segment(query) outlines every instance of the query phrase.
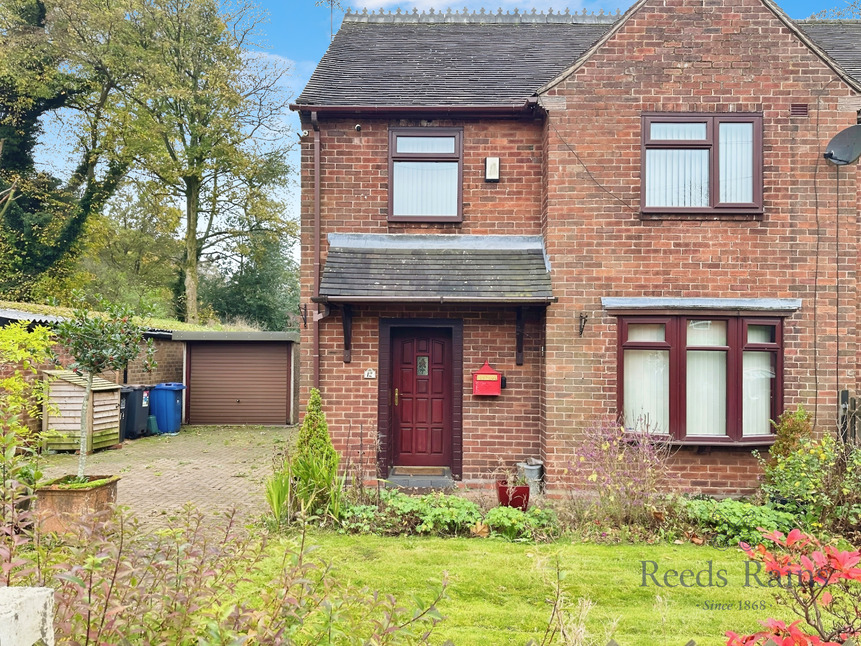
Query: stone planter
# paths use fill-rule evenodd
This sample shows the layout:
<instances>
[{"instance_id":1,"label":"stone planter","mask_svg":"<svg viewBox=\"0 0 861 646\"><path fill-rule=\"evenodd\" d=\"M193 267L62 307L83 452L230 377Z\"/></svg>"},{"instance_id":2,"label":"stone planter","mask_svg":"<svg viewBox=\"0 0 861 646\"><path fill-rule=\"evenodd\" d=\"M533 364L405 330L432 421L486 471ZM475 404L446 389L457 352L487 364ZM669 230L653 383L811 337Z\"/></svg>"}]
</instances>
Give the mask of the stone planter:
<instances>
[{"instance_id":1,"label":"stone planter","mask_svg":"<svg viewBox=\"0 0 861 646\"><path fill-rule=\"evenodd\" d=\"M67 533L87 515L108 509L117 499L117 483L121 476L88 476L88 484L57 484L69 477L65 476L52 481L36 490L36 509L39 519L40 527L43 532Z\"/></svg>"}]
</instances>

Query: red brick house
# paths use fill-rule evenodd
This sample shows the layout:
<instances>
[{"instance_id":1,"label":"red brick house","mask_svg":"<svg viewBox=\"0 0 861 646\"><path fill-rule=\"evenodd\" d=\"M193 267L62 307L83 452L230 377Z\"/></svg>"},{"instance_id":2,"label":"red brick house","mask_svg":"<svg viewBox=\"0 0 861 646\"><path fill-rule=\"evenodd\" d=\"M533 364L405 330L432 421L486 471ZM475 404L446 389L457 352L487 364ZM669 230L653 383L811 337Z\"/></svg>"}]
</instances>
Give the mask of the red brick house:
<instances>
[{"instance_id":1,"label":"red brick house","mask_svg":"<svg viewBox=\"0 0 861 646\"><path fill-rule=\"evenodd\" d=\"M680 445L674 462L685 488L713 493L741 493L756 485L756 465L750 452L772 442L769 420L798 403L815 412L820 429L835 427L838 389L857 389L859 350L857 274L861 185L856 164L837 167L822 158L830 138L858 121L861 104L861 23L794 22L769 0L641 0L622 16L555 14L349 14L296 104L302 120L302 304L308 320L302 331L302 392L315 385L321 388L334 441L354 464L362 451L367 468L391 477L416 466L448 468L454 480L483 481L496 465L536 457L545 461L549 488L562 485L571 452L600 414L620 415L633 431L646 425ZM474 395L474 375L486 363L506 378L498 396ZM490 372L476 383L482 388L498 384Z\"/></svg>"}]
</instances>

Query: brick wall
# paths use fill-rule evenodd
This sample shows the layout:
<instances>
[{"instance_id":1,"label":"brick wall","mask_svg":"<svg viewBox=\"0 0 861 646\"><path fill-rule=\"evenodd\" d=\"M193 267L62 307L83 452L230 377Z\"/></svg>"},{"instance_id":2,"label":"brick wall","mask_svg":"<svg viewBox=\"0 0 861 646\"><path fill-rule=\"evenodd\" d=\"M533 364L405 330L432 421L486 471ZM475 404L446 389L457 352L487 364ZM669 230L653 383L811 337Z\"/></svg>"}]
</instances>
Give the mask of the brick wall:
<instances>
[{"instance_id":1,"label":"brick wall","mask_svg":"<svg viewBox=\"0 0 861 646\"><path fill-rule=\"evenodd\" d=\"M547 95L555 102L548 118L545 235L553 267L554 292L561 299L547 311L547 456L552 474L558 474L566 439L591 416L616 410L616 320L601 309L600 297L635 296L801 298L802 309L787 320L785 334L785 403L788 408L800 403L816 413L818 426L830 429L835 418L836 300L835 296L836 170L821 159L829 138L856 120L855 111L838 110L838 99L851 94L850 89L758 0L671 0L646 3L589 61ZM641 113L646 111L762 112L764 116L764 214L761 219L701 218L641 219L638 210L640 197ZM857 221L857 168L841 167L842 196L840 230L840 384L856 385ZM691 488L714 489L724 466L749 481L749 451L701 453L686 450L679 458L679 469ZM591 318L583 338L577 337L573 312L586 311ZM790 103L809 103L810 117L790 117ZM586 168L567 150L568 144L577 151Z\"/></svg>"},{"instance_id":2,"label":"brick wall","mask_svg":"<svg viewBox=\"0 0 861 646\"><path fill-rule=\"evenodd\" d=\"M464 481L485 480L501 461L509 465L516 461L540 455L540 412L541 346L543 342L543 319L538 312L530 312L525 318L524 365L515 366L515 311L510 308L461 308L434 306L408 307L355 306L353 315L352 362L343 364L343 339L340 315L336 313L321 322L321 391L330 431L336 447L351 464L363 463L367 478L375 474L375 452L377 429L378 380L362 378L366 369L380 370L378 355L380 317L454 319L462 320L464 333L463 433L464 451L463 467ZM472 396L471 374L481 367L485 360L507 377L507 386L500 397L485 398ZM303 383L307 385L310 374L303 371Z\"/></svg>"},{"instance_id":3,"label":"brick wall","mask_svg":"<svg viewBox=\"0 0 861 646\"><path fill-rule=\"evenodd\" d=\"M536 450L545 458L551 483L562 483L568 453L594 417L616 411L616 319L601 308L601 297L801 298L802 309L785 320L784 395L786 408L802 404L815 413L819 430L831 429L836 415L836 383L855 391L861 355L857 334L858 205L861 201L857 165L841 168L839 248L837 238L837 171L821 158L831 136L856 121L855 110L838 108L838 101L854 93L758 0L670 0L647 2L591 59L546 94L549 115L545 121L434 121L433 126L464 126L464 221L460 224L387 224L388 127L424 125L419 121L361 119L321 121L322 165L322 265L328 232L405 233L543 234L552 265L554 293L559 299L544 315L545 353L540 352L541 323L531 322L532 345L527 354L529 393L508 392L494 405L464 400L465 478L475 478L491 466L497 452L514 459ZM764 213L762 217L640 218L641 114L647 111L762 112L764 120ZM376 434L376 386L358 378L366 366L376 367L378 316L465 317L465 381L485 354L497 352L495 367L510 375L513 370L513 311L430 307L377 310L358 306L354 323L353 364L341 363L341 324L337 314L321 321L321 384L336 443L345 447L349 425L363 422L368 443ZM756 486L756 466L748 448L684 448L674 458L682 489L741 494ZM302 139L302 302L310 304L313 254L313 133ZM302 402L312 379L312 340L310 324L302 330ZM483 158L500 156L502 181L497 185L483 183ZM809 103L810 117L791 117L789 105ZM590 317L581 338L577 325L580 312ZM500 439L484 432L489 427L505 429ZM834 263L838 250L841 257L839 276ZM839 326L836 291L840 282ZM835 369L839 341L840 371Z\"/></svg>"}]
</instances>

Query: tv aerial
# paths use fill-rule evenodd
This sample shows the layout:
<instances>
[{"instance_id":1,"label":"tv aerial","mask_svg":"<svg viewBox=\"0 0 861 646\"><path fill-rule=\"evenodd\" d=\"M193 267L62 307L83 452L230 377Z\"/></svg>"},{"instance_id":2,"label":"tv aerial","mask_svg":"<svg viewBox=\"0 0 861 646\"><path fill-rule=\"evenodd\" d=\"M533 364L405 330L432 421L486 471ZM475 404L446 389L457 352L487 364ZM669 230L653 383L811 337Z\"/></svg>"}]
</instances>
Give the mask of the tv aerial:
<instances>
[{"instance_id":1,"label":"tv aerial","mask_svg":"<svg viewBox=\"0 0 861 646\"><path fill-rule=\"evenodd\" d=\"M861 124L848 127L833 137L827 146L824 158L836 165L845 165L853 163L861 157Z\"/></svg>"}]
</instances>

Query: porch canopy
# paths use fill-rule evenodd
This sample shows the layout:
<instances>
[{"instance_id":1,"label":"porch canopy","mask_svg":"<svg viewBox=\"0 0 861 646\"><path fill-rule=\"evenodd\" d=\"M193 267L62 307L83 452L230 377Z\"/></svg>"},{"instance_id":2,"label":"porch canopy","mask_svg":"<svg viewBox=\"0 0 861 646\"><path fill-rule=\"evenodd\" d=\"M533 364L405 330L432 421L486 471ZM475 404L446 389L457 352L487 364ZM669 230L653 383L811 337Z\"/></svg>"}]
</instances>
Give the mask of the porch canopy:
<instances>
[{"instance_id":1,"label":"porch canopy","mask_svg":"<svg viewBox=\"0 0 861 646\"><path fill-rule=\"evenodd\" d=\"M545 305L555 301L552 294L549 267L541 236L487 235L337 234L332 232L328 235L329 251L322 274L317 302L332 303L397 302Z\"/></svg>"}]
</instances>

